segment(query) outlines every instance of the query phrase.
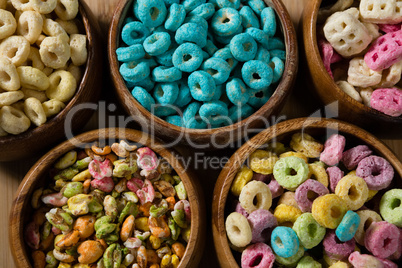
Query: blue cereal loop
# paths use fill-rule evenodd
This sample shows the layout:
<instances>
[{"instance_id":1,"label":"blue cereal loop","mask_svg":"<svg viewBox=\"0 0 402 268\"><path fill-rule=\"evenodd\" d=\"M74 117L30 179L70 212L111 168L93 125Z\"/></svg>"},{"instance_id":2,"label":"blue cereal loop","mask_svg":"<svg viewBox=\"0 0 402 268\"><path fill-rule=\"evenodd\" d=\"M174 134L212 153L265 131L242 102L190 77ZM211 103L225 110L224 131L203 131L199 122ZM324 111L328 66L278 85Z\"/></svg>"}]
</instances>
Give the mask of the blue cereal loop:
<instances>
[{"instance_id":1,"label":"blue cereal loop","mask_svg":"<svg viewBox=\"0 0 402 268\"><path fill-rule=\"evenodd\" d=\"M206 3L204 4L203 4L194 9L193 11L189 12L188 16L195 16L200 17L206 20L207 20L212 17L215 12L215 8L214 4L210 3Z\"/></svg>"},{"instance_id":2,"label":"blue cereal loop","mask_svg":"<svg viewBox=\"0 0 402 268\"><path fill-rule=\"evenodd\" d=\"M189 12L193 10L197 7L207 2L205 1L207 0L184 0L182 3L185 8L186 12Z\"/></svg>"},{"instance_id":3,"label":"blue cereal loop","mask_svg":"<svg viewBox=\"0 0 402 268\"><path fill-rule=\"evenodd\" d=\"M156 101L157 102L161 104L174 104L177 98L179 91L178 84L174 82L170 82L172 83L159 83L155 88L154 93L153 95Z\"/></svg>"},{"instance_id":4,"label":"blue cereal loop","mask_svg":"<svg viewBox=\"0 0 402 268\"><path fill-rule=\"evenodd\" d=\"M132 82L132 86L137 86L141 87L147 91L149 92L150 91L153 89L154 89L155 82L152 80L151 80L150 76L149 76L144 79L138 82Z\"/></svg>"},{"instance_id":5,"label":"blue cereal loop","mask_svg":"<svg viewBox=\"0 0 402 268\"><path fill-rule=\"evenodd\" d=\"M272 82L273 76L273 72L271 68L265 63L259 60L253 60L245 62L241 70L243 81L250 87L254 89L264 89L269 87Z\"/></svg>"},{"instance_id":6,"label":"blue cereal loop","mask_svg":"<svg viewBox=\"0 0 402 268\"><path fill-rule=\"evenodd\" d=\"M204 122L205 122L210 125L215 125L220 124L226 121L227 119L228 113L228 109L225 103L224 103L220 101L214 101L205 103L200 107L199 112L200 116Z\"/></svg>"},{"instance_id":7,"label":"blue cereal loop","mask_svg":"<svg viewBox=\"0 0 402 268\"><path fill-rule=\"evenodd\" d=\"M213 54L213 57L218 57L223 59L228 63L231 68L231 71L237 66L238 62L232 55L229 47L225 47L225 48L220 49Z\"/></svg>"},{"instance_id":8,"label":"blue cereal loop","mask_svg":"<svg viewBox=\"0 0 402 268\"><path fill-rule=\"evenodd\" d=\"M172 67L173 65L172 58L175 51L178 46L174 43L173 45L172 43L169 49L169 50L164 53L157 56L155 56L155 60L161 65L165 66L166 67Z\"/></svg>"},{"instance_id":9,"label":"blue cereal loop","mask_svg":"<svg viewBox=\"0 0 402 268\"><path fill-rule=\"evenodd\" d=\"M242 26L245 28L253 27L256 28L260 28L260 24L258 19L254 12L253 11L249 6L244 6L240 9L239 13L242 19Z\"/></svg>"},{"instance_id":10,"label":"blue cereal loop","mask_svg":"<svg viewBox=\"0 0 402 268\"><path fill-rule=\"evenodd\" d=\"M277 49L273 49L275 50L270 50L271 56L273 57L277 57L284 61L286 60L286 52L283 50Z\"/></svg>"},{"instance_id":11,"label":"blue cereal loop","mask_svg":"<svg viewBox=\"0 0 402 268\"><path fill-rule=\"evenodd\" d=\"M144 26L144 24L138 21L134 21L126 24L123 27L121 35L123 42L125 43L129 46L136 44L142 44L145 39L150 33L149 29L148 28Z\"/></svg>"},{"instance_id":12,"label":"blue cereal loop","mask_svg":"<svg viewBox=\"0 0 402 268\"><path fill-rule=\"evenodd\" d=\"M267 34L263 31L259 29L252 27L248 27L245 32L251 36L253 37L253 39L264 47L267 47L268 45L269 38Z\"/></svg>"},{"instance_id":13,"label":"blue cereal loop","mask_svg":"<svg viewBox=\"0 0 402 268\"><path fill-rule=\"evenodd\" d=\"M123 26L124 25L133 21L135 21L135 18L133 17L126 17L123 22Z\"/></svg>"},{"instance_id":14,"label":"blue cereal loop","mask_svg":"<svg viewBox=\"0 0 402 268\"><path fill-rule=\"evenodd\" d=\"M245 85L241 79L237 78L233 78L231 81L226 84L226 93L229 99L233 104L238 105L242 105L246 104L249 99L250 95Z\"/></svg>"},{"instance_id":15,"label":"blue cereal loop","mask_svg":"<svg viewBox=\"0 0 402 268\"><path fill-rule=\"evenodd\" d=\"M210 55L208 56L212 56L218 49L213 42L209 39L207 39L207 41L206 45L203 49Z\"/></svg>"},{"instance_id":16,"label":"blue cereal loop","mask_svg":"<svg viewBox=\"0 0 402 268\"><path fill-rule=\"evenodd\" d=\"M269 64L271 62L271 58L270 53L268 50L261 46L259 46L257 52L255 59L255 60L259 60L265 62L263 63Z\"/></svg>"},{"instance_id":17,"label":"blue cereal loop","mask_svg":"<svg viewBox=\"0 0 402 268\"><path fill-rule=\"evenodd\" d=\"M183 23L186 16L186 12L183 5L177 4L175 3L170 6L168 15L164 25L165 29L172 31L176 31L182 24Z\"/></svg>"},{"instance_id":18,"label":"blue cereal loop","mask_svg":"<svg viewBox=\"0 0 402 268\"><path fill-rule=\"evenodd\" d=\"M155 101L149 93L144 89L138 86L137 86L131 91L132 95L143 107L149 111L151 111L151 107L155 104Z\"/></svg>"},{"instance_id":19,"label":"blue cereal loop","mask_svg":"<svg viewBox=\"0 0 402 268\"><path fill-rule=\"evenodd\" d=\"M170 104L160 104L158 103L152 106L151 107L151 113L159 117L163 117L173 115L178 113L177 107L174 106Z\"/></svg>"},{"instance_id":20,"label":"blue cereal loop","mask_svg":"<svg viewBox=\"0 0 402 268\"><path fill-rule=\"evenodd\" d=\"M182 77L182 72L176 67L169 67L159 66L155 68L154 68L152 72L152 76L154 81L157 82L173 82L181 79Z\"/></svg>"},{"instance_id":21,"label":"blue cereal loop","mask_svg":"<svg viewBox=\"0 0 402 268\"><path fill-rule=\"evenodd\" d=\"M202 17L194 16L187 16L184 21L184 23L193 23L197 24L203 28L206 32L208 29L208 22L204 19Z\"/></svg>"},{"instance_id":22,"label":"blue cereal loop","mask_svg":"<svg viewBox=\"0 0 402 268\"><path fill-rule=\"evenodd\" d=\"M247 104L237 106L237 105L232 106L229 110L229 117L232 121L233 123L237 122L242 119L246 118L250 116L254 113L254 108L251 106Z\"/></svg>"},{"instance_id":23,"label":"blue cereal loop","mask_svg":"<svg viewBox=\"0 0 402 268\"><path fill-rule=\"evenodd\" d=\"M232 8L222 8L215 12L215 13L211 21L211 26L214 33L220 36L228 36L232 35L238 31L241 26L242 19L241 18L237 10Z\"/></svg>"},{"instance_id":24,"label":"blue cereal loop","mask_svg":"<svg viewBox=\"0 0 402 268\"><path fill-rule=\"evenodd\" d=\"M271 50L277 49L284 50L285 50L285 45L281 39L277 37L271 37L268 42L268 47L267 45L266 49Z\"/></svg>"},{"instance_id":25,"label":"blue cereal loop","mask_svg":"<svg viewBox=\"0 0 402 268\"><path fill-rule=\"evenodd\" d=\"M207 124L202 120L200 116L197 116L192 118L184 124L186 128L195 129L203 129L207 128Z\"/></svg>"},{"instance_id":26,"label":"blue cereal loop","mask_svg":"<svg viewBox=\"0 0 402 268\"><path fill-rule=\"evenodd\" d=\"M186 42L189 42L194 43L200 47L201 48L205 46L206 45L207 37L207 32L203 27L198 24L190 22L191 23L186 23L179 27L176 32L175 37L175 39L178 44L182 44Z\"/></svg>"},{"instance_id":27,"label":"blue cereal loop","mask_svg":"<svg viewBox=\"0 0 402 268\"><path fill-rule=\"evenodd\" d=\"M240 0L217 0L216 2L218 6L218 7L223 8L227 7L237 9L235 10L239 9L240 5Z\"/></svg>"},{"instance_id":28,"label":"blue cereal loop","mask_svg":"<svg viewBox=\"0 0 402 268\"><path fill-rule=\"evenodd\" d=\"M143 61L133 61L131 62L123 63L120 67L119 71L125 80L132 82L138 82L146 78L150 73L150 69L148 63L147 63Z\"/></svg>"},{"instance_id":29,"label":"blue cereal loop","mask_svg":"<svg viewBox=\"0 0 402 268\"><path fill-rule=\"evenodd\" d=\"M257 51L257 44L255 41L249 34L245 33L241 33L233 37L233 38L230 42L230 49L231 53L236 60L243 62L248 61L254 59L255 56Z\"/></svg>"},{"instance_id":30,"label":"blue cereal loop","mask_svg":"<svg viewBox=\"0 0 402 268\"><path fill-rule=\"evenodd\" d=\"M165 4L163 0L137 0L134 5L134 12L136 16L145 26L149 28L153 28L163 24L165 20L167 14L167 10Z\"/></svg>"},{"instance_id":31,"label":"blue cereal loop","mask_svg":"<svg viewBox=\"0 0 402 268\"><path fill-rule=\"evenodd\" d=\"M264 2L265 1L259 0L248 0L247 2L250 7L256 14L256 15L260 16L260 15L262 11L266 6Z\"/></svg>"},{"instance_id":32,"label":"blue cereal loop","mask_svg":"<svg viewBox=\"0 0 402 268\"><path fill-rule=\"evenodd\" d=\"M351 240L354 236L359 226L360 222L360 216L356 213L350 210L348 211L347 211L343 218L341 222L336 229L335 233L339 240L343 242L345 242Z\"/></svg>"},{"instance_id":33,"label":"blue cereal loop","mask_svg":"<svg viewBox=\"0 0 402 268\"><path fill-rule=\"evenodd\" d=\"M164 2L167 8L168 7L169 7L173 4L179 4L180 2L180 0L164 0Z\"/></svg>"},{"instance_id":34,"label":"blue cereal loop","mask_svg":"<svg viewBox=\"0 0 402 268\"><path fill-rule=\"evenodd\" d=\"M204 71L196 71L192 73L191 73L189 77L188 78L188 85L190 89L191 94L194 99L198 101L211 101L213 98L216 90L216 86L213 77L208 73Z\"/></svg>"},{"instance_id":35,"label":"blue cereal loop","mask_svg":"<svg viewBox=\"0 0 402 268\"><path fill-rule=\"evenodd\" d=\"M143 42L144 49L149 55L154 56L160 55L166 52L171 44L170 36L168 33L164 32L156 32L151 35L145 39L144 44Z\"/></svg>"},{"instance_id":36,"label":"blue cereal loop","mask_svg":"<svg viewBox=\"0 0 402 268\"><path fill-rule=\"evenodd\" d=\"M262 30L268 34L270 36L268 37L273 37L275 35L276 31L276 22L275 13L274 9L270 7L267 7L263 9L261 13L261 20Z\"/></svg>"},{"instance_id":37,"label":"blue cereal loop","mask_svg":"<svg viewBox=\"0 0 402 268\"><path fill-rule=\"evenodd\" d=\"M212 76L214 80L216 85L218 85L224 83L229 77L231 69L229 65L224 59L216 57L213 57L208 59L202 64L202 69L207 72Z\"/></svg>"},{"instance_id":38,"label":"blue cereal loop","mask_svg":"<svg viewBox=\"0 0 402 268\"><path fill-rule=\"evenodd\" d=\"M196 70L201 66L203 59L202 51L200 47L192 43L185 43L181 45L175 50L175 51L172 58L173 65L178 68L183 72L192 72Z\"/></svg>"},{"instance_id":39,"label":"blue cereal loop","mask_svg":"<svg viewBox=\"0 0 402 268\"><path fill-rule=\"evenodd\" d=\"M272 83L275 83L279 81L283 74L284 70L284 64L282 60L277 57L273 57L271 60L271 63L269 64L273 70L273 78Z\"/></svg>"},{"instance_id":40,"label":"blue cereal loop","mask_svg":"<svg viewBox=\"0 0 402 268\"><path fill-rule=\"evenodd\" d=\"M261 108L269 99L272 96L273 92L274 91L269 88L266 88L262 89L250 89L250 96L248 102L248 104L257 109Z\"/></svg>"},{"instance_id":41,"label":"blue cereal loop","mask_svg":"<svg viewBox=\"0 0 402 268\"><path fill-rule=\"evenodd\" d=\"M146 63L150 66L148 67L153 68L157 66L157 64L153 57L150 57L150 56L146 54L144 58L137 61L147 62Z\"/></svg>"},{"instance_id":42,"label":"blue cereal loop","mask_svg":"<svg viewBox=\"0 0 402 268\"><path fill-rule=\"evenodd\" d=\"M183 114L183 120L185 124L188 122L193 118L195 118L198 113L199 109L200 109L201 105L199 102L192 102L184 109Z\"/></svg>"},{"instance_id":43,"label":"blue cereal loop","mask_svg":"<svg viewBox=\"0 0 402 268\"><path fill-rule=\"evenodd\" d=\"M116 53L118 61L124 62L128 62L140 59L144 57L145 56L145 52L142 45L138 44L135 44L128 47L120 47L116 49Z\"/></svg>"},{"instance_id":44,"label":"blue cereal loop","mask_svg":"<svg viewBox=\"0 0 402 268\"><path fill-rule=\"evenodd\" d=\"M225 87L224 86L226 85L222 84L219 84L221 85L216 85L216 88L214 96L213 95L212 101L215 101L220 100L221 97ZM229 106L226 104L225 102L226 106Z\"/></svg>"},{"instance_id":45,"label":"blue cereal loop","mask_svg":"<svg viewBox=\"0 0 402 268\"><path fill-rule=\"evenodd\" d=\"M165 121L171 124L181 127L183 126L183 122L182 118L178 115L170 115L172 116L167 116L165 119Z\"/></svg>"},{"instance_id":46,"label":"blue cereal loop","mask_svg":"<svg viewBox=\"0 0 402 268\"><path fill-rule=\"evenodd\" d=\"M181 108L185 106L191 102L192 98L190 91L190 89L186 83L181 83L180 87L179 88L179 93L177 98L174 104L179 107Z\"/></svg>"},{"instance_id":47,"label":"blue cereal loop","mask_svg":"<svg viewBox=\"0 0 402 268\"><path fill-rule=\"evenodd\" d=\"M299 248L299 240L297 235L295 231L291 228L282 226L278 226L272 231L271 238L271 245L273 250L277 255L281 257L288 258L294 255L298 252Z\"/></svg>"}]
</instances>

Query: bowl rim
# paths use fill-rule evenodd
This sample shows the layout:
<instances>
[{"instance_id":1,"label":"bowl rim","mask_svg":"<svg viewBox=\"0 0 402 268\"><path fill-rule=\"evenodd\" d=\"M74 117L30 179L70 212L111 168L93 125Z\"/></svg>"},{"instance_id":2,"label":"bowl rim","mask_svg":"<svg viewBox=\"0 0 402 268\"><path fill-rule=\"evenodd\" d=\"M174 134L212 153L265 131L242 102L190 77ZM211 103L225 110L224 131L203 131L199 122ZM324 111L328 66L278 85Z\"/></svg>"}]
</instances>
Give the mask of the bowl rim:
<instances>
[{"instance_id":1,"label":"bowl rim","mask_svg":"<svg viewBox=\"0 0 402 268\"><path fill-rule=\"evenodd\" d=\"M318 48L317 35L317 19L318 13L322 0L309 0L302 14L303 22L303 38L305 51L307 60L312 59L312 64L318 65L319 69L314 71L318 73L318 74L325 82L330 84L335 91L338 96L342 96L343 100L348 105L352 105L356 107L361 113L365 113L371 116L379 117L383 120L393 123L402 123L402 116L396 117L391 116L387 115L364 104L354 99L338 87L333 78L332 79L326 70L320 53ZM312 52L310 53L308 48L312 48Z\"/></svg>"},{"instance_id":2,"label":"bowl rim","mask_svg":"<svg viewBox=\"0 0 402 268\"><path fill-rule=\"evenodd\" d=\"M127 11L134 0L120 0L115 9L109 29L108 38L108 55L111 71L113 84L121 103L127 112L133 117L140 117L136 119L141 122L151 121L157 125L163 126L172 130L177 134L186 133L184 134L206 137L216 133L225 133L233 131L239 128L244 128L247 122L251 125L250 119L254 116L261 116L267 118L271 115L275 108L280 111L281 107L276 108L275 104L278 103L283 106L292 89L296 79L298 68L298 50L296 32L287 10L281 0L263 0L267 5L273 8L280 22L277 24L283 34L286 52L286 59L284 73L272 96L263 106L248 117L231 125L212 129L191 129L174 125L152 114L139 103L135 99L125 84L118 70L119 63L115 51L119 42L120 35L120 31L123 21L121 17L126 15ZM134 109L132 114L128 106ZM130 103L126 103L125 99L129 99Z\"/></svg>"},{"instance_id":3,"label":"bowl rim","mask_svg":"<svg viewBox=\"0 0 402 268\"><path fill-rule=\"evenodd\" d=\"M176 158L180 154L175 150L164 146L163 142L156 138L151 137L149 134L136 130L123 128L104 128L86 132L76 136L69 140L63 142L50 150L37 161L30 169L24 177L15 194L9 215L9 242L10 248L15 264L19 267L31 267L27 252L27 247L23 241L24 219L23 208L30 205L30 198L34 190L32 187L36 185L39 181L47 180L46 173L54 162L67 152L74 149L79 145L89 144L98 140L117 140L124 139L131 143L141 144L150 148L159 155L168 161L182 179L185 188L187 192L191 210L191 224L190 237L183 257L178 267L181 268L185 267L190 263L199 263L205 243L205 214L205 203L201 187L192 170L186 167L182 159Z\"/></svg>"},{"instance_id":4,"label":"bowl rim","mask_svg":"<svg viewBox=\"0 0 402 268\"><path fill-rule=\"evenodd\" d=\"M389 147L376 137L365 130L352 124L339 120L333 119L306 117L302 117L281 122L259 133L241 147L232 155L220 174L215 185L213 194L212 219L212 227L215 249L216 247L218 260L221 266L225 268L234 267L239 267L233 256L226 234L225 226L224 222L225 218L225 208L231 185L237 172L241 166L251 154L265 143L273 139L278 136L304 129L329 129L338 131L340 133L345 133L365 142L377 153L383 156L387 155L386 159L390 162L394 169L402 179L402 164ZM240 155L240 157L235 156Z\"/></svg>"}]
</instances>

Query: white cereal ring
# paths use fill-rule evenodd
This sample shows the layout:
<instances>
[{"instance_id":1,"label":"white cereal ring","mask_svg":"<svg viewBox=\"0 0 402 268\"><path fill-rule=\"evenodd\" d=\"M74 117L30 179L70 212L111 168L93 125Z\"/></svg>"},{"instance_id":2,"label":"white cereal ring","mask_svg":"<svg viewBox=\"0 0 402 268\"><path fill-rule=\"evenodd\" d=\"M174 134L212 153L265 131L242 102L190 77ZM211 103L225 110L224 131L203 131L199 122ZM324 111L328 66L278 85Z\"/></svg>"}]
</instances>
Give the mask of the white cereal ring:
<instances>
[{"instance_id":1,"label":"white cereal ring","mask_svg":"<svg viewBox=\"0 0 402 268\"><path fill-rule=\"evenodd\" d=\"M16 69L20 78L20 80L22 87L29 89L39 90L44 91L48 89L50 84L49 82L49 78L40 70L36 68L29 66L21 66Z\"/></svg>"},{"instance_id":2,"label":"white cereal ring","mask_svg":"<svg viewBox=\"0 0 402 268\"><path fill-rule=\"evenodd\" d=\"M21 88L21 90L24 94L24 99L30 98L32 97L38 99L41 103L47 101L48 99L45 92L43 91L39 91L31 89L23 88Z\"/></svg>"},{"instance_id":3,"label":"white cereal ring","mask_svg":"<svg viewBox=\"0 0 402 268\"><path fill-rule=\"evenodd\" d=\"M351 85L361 87L367 87L375 85L379 83L380 83L382 76L382 71L375 71L370 69L362 57L357 57L350 60L349 65L348 74L348 78L347 80Z\"/></svg>"},{"instance_id":4,"label":"white cereal ring","mask_svg":"<svg viewBox=\"0 0 402 268\"><path fill-rule=\"evenodd\" d=\"M42 42L46 37L45 35L41 34L38 38L35 43L39 48Z\"/></svg>"},{"instance_id":5,"label":"white cereal ring","mask_svg":"<svg viewBox=\"0 0 402 268\"><path fill-rule=\"evenodd\" d=\"M53 72L49 77L50 82L50 86L46 93L47 97L50 99L56 99L62 102L65 102L71 99L75 92L77 86L76 85L76 81L72 74L67 71L61 70L60 70Z\"/></svg>"},{"instance_id":6,"label":"white cereal ring","mask_svg":"<svg viewBox=\"0 0 402 268\"><path fill-rule=\"evenodd\" d=\"M60 24L60 25L69 35L74 34L78 34L79 32L78 26L77 25L77 21L75 20L63 20L59 18L58 17L55 21Z\"/></svg>"},{"instance_id":7,"label":"white cereal ring","mask_svg":"<svg viewBox=\"0 0 402 268\"><path fill-rule=\"evenodd\" d=\"M402 21L402 2L398 0L361 0L359 7L360 13L363 20L374 23L387 24L396 24Z\"/></svg>"},{"instance_id":8,"label":"white cereal ring","mask_svg":"<svg viewBox=\"0 0 402 268\"><path fill-rule=\"evenodd\" d=\"M371 107L370 100L371 102L371 98L373 91L374 90L370 87L366 87L368 88L364 88L360 89L360 92L359 92L364 104L367 106Z\"/></svg>"},{"instance_id":9,"label":"white cereal ring","mask_svg":"<svg viewBox=\"0 0 402 268\"><path fill-rule=\"evenodd\" d=\"M251 181L245 185L242 189L239 197L239 201L242 207L249 213L250 213L258 209L264 209L268 210L272 204L272 195L270 190L268 186L264 183L260 181ZM256 204L254 204L255 197L257 200Z\"/></svg>"},{"instance_id":10,"label":"white cereal ring","mask_svg":"<svg viewBox=\"0 0 402 268\"><path fill-rule=\"evenodd\" d=\"M21 111L10 106L5 106L0 109L0 127L8 133L16 135L21 133L27 130L30 126L31 122L27 116Z\"/></svg>"},{"instance_id":11,"label":"white cereal ring","mask_svg":"<svg viewBox=\"0 0 402 268\"><path fill-rule=\"evenodd\" d=\"M381 82L377 85L376 84L375 88L387 88L392 87L398 83L401 79L402 69L402 60L392 65L390 68L384 70L383 69Z\"/></svg>"},{"instance_id":12,"label":"white cereal ring","mask_svg":"<svg viewBox=\"0 0 402 268\"><path fill-rule=\"evenodd\" d=\"M78 34L71 34L70 39L71 59L74 65L79 66L85 64L87 59L86 37L86 35Z\"/></svg>"},{"instance_id":13,"label":"white cereal ring","mask_svg":"<svg viewBox=\"0 0 402 268\"><path fill-rule=\"evenodd\" d=\"M69 72L73 75L76 80L77 84L77 87L80 82L83 74L83 72L80 67L76 66L72 63L68 66L67 71Z\"/></svg>"},{"instance_id":14,"label":"white cereal ring","mask_svg":"<svg viewBox=\"0 0 402 268\"><path fill-rule=\"evenodd\" d=\"M46 37L42 42L39 50L42 61L46 66L51 68L56 69L60 68L66 65L67 62L70 58L70 48L68 43L57 37Z\"/></svg>"},{"instance_id":15,"label":"white cereal ring","mask_svg":"<svg viewBox=\"0 0 402 268\"><path fill-rule=\"evenodd\" d=\"M33 10L32 4L31 1L27 0L11 0L11 3L14 8L19 11L22 11Z\"/></svg>"},{"instance_id":16,"label":"white cereal ring","mask_svg":"<svg viewBox=\"0 0 402 268\"><path fill-rule=\"evenodd\" d=\"M43 109L45 113L46 117L49 117L59 113L61 110L65 108L65 104L64 103L60 101L55 99L52 99L43 103L42 104Z\"/></svg>"},{"instance_id":17,"label":"white cereal ring","mask_svg":"<svg viewBox=\"0 0 402 268\"><path fill-rule=\"evenodd\" d=\"M70 20L75 18L78 13L79 9L79 4L78 0L58 0L57 3L57 5L55 9L55 14L56 12L57 16L63 20Z\"/></svg>"},{"instance_id":18,"label":"white cereal ring","mask_svg":"<svg viewBox=\"0 0 402 268\"><path fill-rule=\"evenodd\" d=\"M41 35L43 26L43 19L41 14L35 11L24 11L20 16L18 20L17 31L18 34L21 35L27 39L30 43L31 44L35 43L39 36Z\"/></svg>"},{"instance_id":19,"label":"white cereal ring","mask_svg":"<svg viewBox=\"0 0 402 268\"><path fill-rule=\"evenodd\" d=\"M26 99L24 103L24 111L26 115L31 121L31 122L37 126L39 126L45 123L47 119L43 108L41 102L37 99L32 97L27 99Z\"/></svg>"},{"instance_id":20,"label":"white cereal ring","mask_svg":"<svg viewBox=\"0 0 402 268\"><path fill-rule=\"evenodd\" d=\"M57 4L57 0L28 0L32 3L31 5L34 10L37 11L42 14L48 14L50 13L56 8Z\"/></svg>"},{"instance_id":21,"label":"white cereal ring","mask_svg":"<svg viewBox=\"0 0 402 268\"><path fill-rule=\"evenodd\" d=\"M0 9L0 26L1 24L0 31L0 39L3 39L12 35L15 31L17 27L17 24L15 19L12 13L6 10Z\"/></svg>"},{"instance_id":22,"label":"white cereal ring","mask_svg":"<svg viewBox=\"0 0 402 268\"><path fill-rule=\"evenodd\" d=\"M20 87L20 79L17 72L16 68L8 58L4 57L0 57L0 88L1 88L7 91L15 91L19 89Z\"/></svg>"},{"instance_id":23,"label":"white cereal ring","mask_svg":"<svg viewBox=\"0 0 402 268\"><path fill-rule=\"evenodd\" d=\"M40 57L39 51L40 50L35 47L31 46L30 51L30 52L27 59L22 65L23 66L31 66L40 70L43 70L45 67Z\"/></svg>"},{"instance_id":24,"label":"white cereal ring","mask_svg":"<svg viewBox=\"0 0 402 268\"><path fill-rule=\"evenodd\" d=\"M68 42L69 40L69 38L66 32L60 24L55 21L51 19L45 19L43 25L43 33L44 33L49 36L55 37L59 37L64 42Z\"/></svg>"},{"instance_id":25,"label":"white cereal ring","mask_svg":"<svg viewBox=\"0 0 402 268\"><path fill-rule=\"evenodd\" d=\"M0 93L0 107L3 106L7 106L11 105L16 102L24 98L24 93L21 91L13 91L11 92L6 92Z\"/></svg>"},{"instance_id":26,"label":"white cereal ring","mask_svg":"<svg viewBox=\"0 0 402 268\"><path fill-rule=\"evenodd\" d=\"M26 61L30 52L30 45L29 43L24 37L20 36L11 36L2 41L0 45L0 56L3 56L9 59L15 66L19 66L24 62Z\"/></svg>"},{"instance_id":27,"label":"white cereal ring","mask_svg":"<svg viewBox=\"0 0 402 268\"><path fill-rule=\"evenodd\" d=\"M252 238L252 231L249 223L246 217L241 214L236 212L232 212L226 219L225 223L226 231L228 237L231 243L235 246L240 248L246 246L251 242Z\"/></svg>"},{"instance_id":28,"label":"white cereal ring","mask_svg":"<svg viewBox=\"0 0 402 268\"><path fill-rule=\"evenodd\" d=\"M362 102L362 99L358 91L352 85L345 81L337 81L336 83L340 89L350 96L352 98L359 102Z\"/></svg>"}]
</instances>

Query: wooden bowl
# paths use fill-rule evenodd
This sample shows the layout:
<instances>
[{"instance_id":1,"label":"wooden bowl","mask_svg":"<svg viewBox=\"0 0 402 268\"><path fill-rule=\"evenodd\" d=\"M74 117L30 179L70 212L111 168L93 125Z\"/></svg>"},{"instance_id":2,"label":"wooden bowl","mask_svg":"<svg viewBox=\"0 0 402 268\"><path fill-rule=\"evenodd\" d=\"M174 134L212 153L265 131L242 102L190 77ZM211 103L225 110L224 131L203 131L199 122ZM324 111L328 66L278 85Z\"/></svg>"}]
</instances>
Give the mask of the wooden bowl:
<instances>
[{"instance_id":1,"label":"wooden bowl","mask_svg":"<svg viewBox=\"0 0 402 268\"><path fill-rule=\"evenodd\" d=\"M274 93L267 103L249 117L232 125L215 129L189 129L170 124L158 117L153 115L134 99L124 82L119 72L119 65L115 51L119 46L121 29L124 19L132 6L133 0L120 0L115 10L109 31L108 42L108 57L110 65L113 83L117 93L118 98L126 111L131 115L133 119L141 125L143 131L154 134L159 137L172 141L178 141L181 143L189 145L198 145L199 149L215 148L223 145L227 145L246 136L248 129L252 129L266 127L264 125L270 117L278 114L281 110L294 84L298 67L298 57L296 33L289 15L281 0L264 0L267 5L274 8L279 18L278 29L284 36L286 48L286 62L283 76Z\"/></svg>"},{"instance_id":2,"label":"wooden bowl","mask_svg":"<svg viewBox=\"0 0 402 268\"><path fill-rule=\"evenodd\" d=\"M304 61L306 73L305 77L308 77L310 83L321 101L326 105L333 103L337 101L339 105L334 105L334 114L339 114L338 118L355 124L385 137L391 137L400 138L402 131L402 116L398 117L392 117L369 107L353 99L338 87L326 70L319 52L317 41L317 16L322 0L309 0L306 4L303 14L302 23L303 38L305 59ZM390 127L393 131L389 131Z\"/></svg>"},{"instance_id":3,"label":"wooden bowl","mask_svg":"<svg viewBox=\"0 0 402 268\"><path fill-rule=\"evenodd\" d=\"M235 152L223 169L215 185L212 212L212 227L215 247L220 265L224 268L240 267L229 246L225 228L225 208L230 188L236 174L249 155L264 144L272 140L288 143L294 133L302 131L316 137L324 135L328 136L334 133L338 133L346 137L346 146L366 144L373 150L376 155L381 156L388 160L394 168L395 172L394 182L398 188L402 188L402 164L389 148L383 142L364 130L348 123L332 119L309 118L299 118L281 122L274 126L263 131L254 137Z\"/></svg>"},{"instance_id":4,"label":"wooden bowl","mask_svg":"<svg viewBox=\"0 0 402 268\"><path fill-rule=\"evenodd\" d=\"M90 108L73 110L80 104L97 102L99 98L102 79L102 45L99 33L98 24L94 16L84 0L80 0L80 6L79 13L81 16L87 37L87 41L88 57L84 73L81 81L74 96L61 112L41 126L30 129L27 131L18 135L9 135L4 137L0 137L0 161L12 161L34 155L40 151L49 148L64 137L66 132L65 125L66 119L70 120L71 126L66 126L68 131L76 131L80 129L85 125L96 108Z\"/></svg>"},{"instance_id":5,"label":"wooden bowl","mask_svg":"<svg viewBox=\"0 0 402 268\"><path fill-rule=\"evenodd\" d=\"M31 263L31 259L28 253L30 249L25 245L23 234L24 228L31 217L32 212L31 201L31 196L34 190L42 186L45 182L47 173L58 158L67 152L79 146L83 146L88 143L101 140L106 141L108 145L120 139L124 139L132 143L138 143L149 147L162 157L165 158L181 178L187 191L191 209L191 235L184 255L178 267L182 268L187 267L196 267L201 258L205 241L205 207L200 185L191 171L187 169L181 159L177 157L178 153L173 150L165 148L163 143L156 139L154 139L147 134L139 131L120 128L111 128L105 129L95 130L81 134L69 140L62 143L51 150L35 163L25 176L18 189L11 209L9 221L9 241L10 247L16 266L22 268L32 267Z\"/></svg>"}]
</instances>

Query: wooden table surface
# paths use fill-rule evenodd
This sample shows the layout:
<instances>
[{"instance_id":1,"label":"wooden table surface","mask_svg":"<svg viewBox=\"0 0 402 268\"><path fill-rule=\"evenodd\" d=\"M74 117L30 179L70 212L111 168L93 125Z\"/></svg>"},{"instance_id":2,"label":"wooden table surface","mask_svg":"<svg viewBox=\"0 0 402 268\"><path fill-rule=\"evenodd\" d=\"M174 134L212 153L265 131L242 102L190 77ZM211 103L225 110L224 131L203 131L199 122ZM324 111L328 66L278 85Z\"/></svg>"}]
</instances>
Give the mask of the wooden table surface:
<instances>
[{"instance_id":1,"label":"wooden table surface","mask_svg":"<svg viewBox=\"0 0 402 268\"><path fill-rule=\"evenodd\" d=\"M39 159L40 155L33 158L7 163L0 163L0 242L0 268L10 268L15 266L12 259L8 244L8 217L14 194L18 187L19 183L32 165ZM202 163L194 161L194 159L200 159L200 156L210 159L217 157L224 159L232 154L234 149L211 152L195 152L186 148L179 148L179 151L186 156L192 158L192 165L198 178L202 183L208 212L207 227L208 233L206 249L200 265L200 267L219 267L214 253L210 222L211 224L211 207L213 187L220 170L219 168L205 170ZM105 41L110 20L115 6L118 0L83 0L88 4L99 21L102 35ZM311 105L303 105L304 99L297 98L293 95L289 100L281 114L288 119L298 117L310 115L315 111L305 107ZM287 7L294 23L297 27L304 5L310 0L282 0ZM102 120L106 118L98 115L101 113L96 113L83 131L97 128L100 124L104 127L109 126ZM383 140L395 152L399 159L402 159L402 141L394 140ZM102 91L102 99L110 103L117 103L116 99L114 98L110 84L106 83ZM296 83L295 94L302 92L305 88L304 83ZM124 114L122 110L118 109L117 112ZM108 72L107 66L105 63L105 72ZM106 49L103 57L106 57Z\"/></svg>"}]
</instances>

